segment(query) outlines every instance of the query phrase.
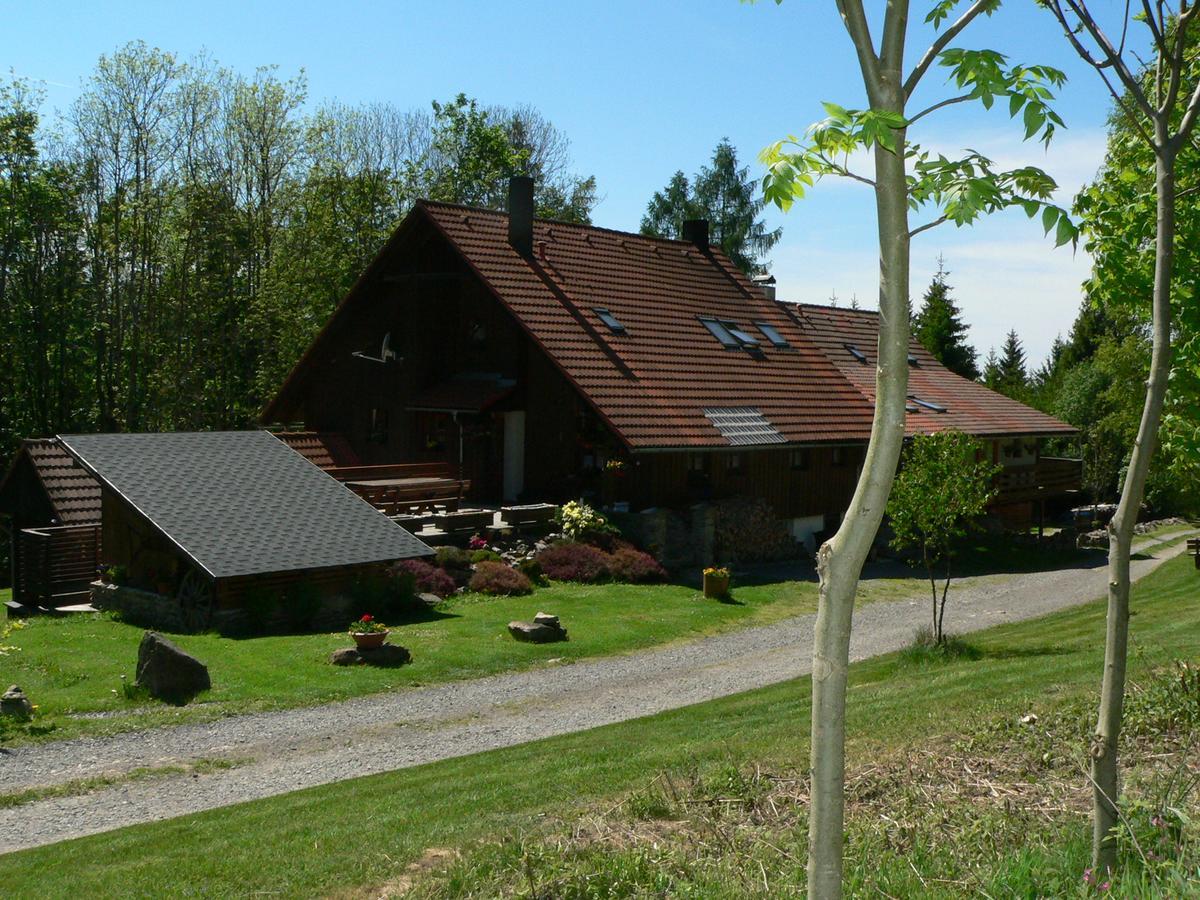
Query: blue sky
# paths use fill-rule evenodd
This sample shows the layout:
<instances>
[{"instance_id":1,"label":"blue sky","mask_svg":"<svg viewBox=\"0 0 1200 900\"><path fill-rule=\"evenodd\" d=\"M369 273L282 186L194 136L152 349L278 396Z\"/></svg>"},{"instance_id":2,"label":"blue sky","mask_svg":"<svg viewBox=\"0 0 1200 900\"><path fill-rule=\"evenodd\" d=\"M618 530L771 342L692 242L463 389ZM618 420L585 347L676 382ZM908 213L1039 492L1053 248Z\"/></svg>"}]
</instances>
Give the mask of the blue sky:
<instances>
[{"instance_id":1,"label":"blue sky","mask_svg":"<svg viewBox=\"0 0 1200 900\"><path fill-rule=\"evenodd\" d=\"M208 0L204 2L9 3L0 37L0 66L44 85L47 113L68 108L99 55L135 38L187 57L205 49L221 64L246 72L273 63L286 75L305 69L312 103L335 98L347 102L384 100L409 108L464 92L487 104L532 103L571 138L577 169L596 176L602 198L593 219L606 227L635 230L649 198L679 168L690 174L706 162L718 140L727 135L756 175L761 147L822 117L821 100L862 106L861 79L832 0L792 0L745 5L733 0L449 0L382 4ZM1054 247L1022 213L1005 213L969 230L944 226L917 238L913 250L913 294L920 297L942 253L980 355L1016 327L1032 360L1041 360L1056 334L1067 332L1077 310L1089 262L1083 253ZM960 105L926 120L914 138L948 152L969 146L1009 163L1042 165L1063 185L1062 203L1093 174L1102 159L1107 99L1095 75L1077 63L1051 21L1028 0L1011 0L995 16L974 25L963 45L994 47L1021 61L1050 63L1069 72L1058 106L1068 125L1046 154L1038 144L1024 144L1004 113ZM771 255L784 298L876 305L875 221L872 195L865 187L827 180L786 214L771 210L769 220L784 227L784 238ZM935 71L926 78L923 97L931 101L946 96L943 77ZM928 34L916 27L908 54L915 60ZM925 4L917 0L913 19L923 19Z\"/></svg>"}]
</instances>

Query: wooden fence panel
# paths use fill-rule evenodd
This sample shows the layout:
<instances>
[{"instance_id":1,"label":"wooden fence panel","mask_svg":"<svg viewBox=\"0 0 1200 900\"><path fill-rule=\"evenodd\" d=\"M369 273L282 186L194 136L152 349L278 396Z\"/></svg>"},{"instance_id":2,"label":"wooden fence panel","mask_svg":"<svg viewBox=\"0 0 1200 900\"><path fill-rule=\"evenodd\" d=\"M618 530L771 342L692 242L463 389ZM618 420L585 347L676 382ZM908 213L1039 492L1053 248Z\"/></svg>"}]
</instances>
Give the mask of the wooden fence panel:
<instances>
[{"instance_id":1,"label":"wooden fence panel","mask_svg":"<svg viewBox=\"0 0 1200 900\"><path fill-rule=\"evenodd\" d=\"M96 578L101 559L101 533L99 524L28 529L23 529L18 536L14 599L23 604L54 608L87 602L91 582Z\"/></svg>"}]
</instances>

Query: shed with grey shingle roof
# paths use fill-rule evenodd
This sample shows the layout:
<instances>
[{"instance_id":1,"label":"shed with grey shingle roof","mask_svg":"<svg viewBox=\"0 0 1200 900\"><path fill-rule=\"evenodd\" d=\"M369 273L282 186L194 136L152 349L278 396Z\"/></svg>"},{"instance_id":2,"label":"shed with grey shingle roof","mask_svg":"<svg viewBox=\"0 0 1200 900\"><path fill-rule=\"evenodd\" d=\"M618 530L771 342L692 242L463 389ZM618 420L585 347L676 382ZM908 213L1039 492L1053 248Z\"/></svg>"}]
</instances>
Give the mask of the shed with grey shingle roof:
<instances>
[{"instance_id":1,"label":"shed with grey shingle roof","mask_svg":"<svg viewBox=\"0 0 1200 900\"><path fill-rule=\"evenodd\" d=\"M401 559L431 555L430 549L296 451L266 431L141 434L60 435L60 443L102 485L104 563L128 567L131 577L159 584L158 593L174 593L185 579L199 577L214 586L217 606L232 606L250 585L266 585L278 590L301 579L327 579L331 572L346 576Z\"/></svg>"}]
</instances>

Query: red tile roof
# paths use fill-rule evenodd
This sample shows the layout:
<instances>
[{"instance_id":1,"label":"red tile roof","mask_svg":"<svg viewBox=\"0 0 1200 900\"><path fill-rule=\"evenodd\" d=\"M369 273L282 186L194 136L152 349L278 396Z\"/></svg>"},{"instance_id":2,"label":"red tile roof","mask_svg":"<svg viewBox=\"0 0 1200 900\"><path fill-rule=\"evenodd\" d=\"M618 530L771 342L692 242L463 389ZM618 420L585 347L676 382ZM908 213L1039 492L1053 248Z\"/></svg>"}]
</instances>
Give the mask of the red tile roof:
<instances>
[{"instance_id":1,"label":"red tile roof","mask_svg":"<svg viewBox=\"0 0 1200 900\"><path fill-rule=\"evenodd\" d=\"M358 466L361 462L344 436L340 434L324 432L276 432L275 436L319 468L326 469L342 466Z\"/></svg>"},{"instance_id":2,"label":"red tile roof","mask_svg":"<svg viewBox=\"0 0 1200 900\"><path fill-rule=\"evenodd\" d=\"M909 367L908 395L944 407L943 413L914 404L907 415L906 430L911 434L953 429L976 435L1035 435L1074 434L1077 429L1057 419L955 374L944 367L914 338L910 343L910 353L918 363ZM879 316L877 312L806 304L780 304L786 307L810 338L869 402L874 403ZM860 363L846 347L849 343L866 358Z\"/></svg>"},{"instance_id":3,"label":"red tile roof","mask_svg":"<svg viewBox=\"0 0 1200 900\"><path fill-rule=\"evenodd\" d=\"M765 297L717 248L705 253L689 242L657 239L581 225L536 220L533 259L524 258L508 244L508 215L486 210L423 202L419 208L427 213L489 287L632 449L730 445L704 413L705 407L755 407L789 442L859 440L868 434L873 409L777 305ZM700 315L733 321L759 338L763 351L755 357L743 349L725 350L699 320ZM791 349L777 349L753 326L757 321L771 325L790 342ZM595 311L605 308L624 326L624 334L613 333Z\"/></svg>"},{"instance_id":4,"label":"red tile roof","mask_svg":"<svg viewBox=\"0 0 1200 900\"><path fill-rule=\"evenodd\" d=\"M760 414L788 443L857 442L868 439L873 412L873 367L853 371L830 347L857 340L874 350L872 317L820 318L821 328L761 293L717 248L701 250L690 242L660 239L577 224L534 220L534 255L525 258L509 244L507 214L484 209L421 201L393 236L389 246L403 239L420 219L433 225L630 449L731 446L704 410L714 408ZM960 427L978 434L1070 432L1068 426L948 373L925 353L923 369L914 379L917 388L960 407L952 414L939 414L940 427ZM263 415L268 421L284 412L305 369L316 360L315 347L328 336L371 274L386 267L385 247L353 288ZM731 322L759 341L756 351L724 348L700 320L703 316ZM777 348L755 323L767 324L791 346ZM912 414L913 431L922 431L931 414ZM596 310L609 312L623 327L614 332ZM850 337L839 340L831 333L844 326Z\"/></svg>"}]
</instances>

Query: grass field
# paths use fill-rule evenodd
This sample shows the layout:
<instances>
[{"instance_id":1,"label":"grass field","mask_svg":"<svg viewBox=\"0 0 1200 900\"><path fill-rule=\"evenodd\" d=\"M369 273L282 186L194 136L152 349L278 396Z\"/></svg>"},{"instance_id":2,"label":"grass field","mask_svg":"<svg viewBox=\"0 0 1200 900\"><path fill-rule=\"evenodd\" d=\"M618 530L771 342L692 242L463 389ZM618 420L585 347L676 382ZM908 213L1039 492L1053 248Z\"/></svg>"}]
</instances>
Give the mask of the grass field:
<instances>
[{"instance_id":1,"label":"grass field","mask_svg":"<svg viewBox=\"0 0 1200 900\"><path fill-rule=\"evenodd\" d=\"M103 734L207 719L247 712L318 704L357 696L544 665L549 661L601 656L757 625L815 611L817 588L811 567L788 565L761 568L735 585L732 602L707 601L698 590L688 585L554 584L525 597L499 598L468 594L454 597L416 620L394 626L391 640L412 650L413 664L395 669L331 666L329 653L349 643L344 633L304 634L236 639L209 634L172 636L180 646L208 664L214 687L186 706L168 706L128 692L143 628L101 614L58 618L35 617L10 641L20 648L3 659L6 682L19 684L39 707L37 718L27 725L0 722L0 738L9 744ZM959 566L972 574L1018 572L1049 568L1101 554L1013 551L1002 541L977 544ZM880 567L880 575L860 582L860 603L923 595L928 588L917 571L894 564ZM569 642L546 645L516 643L505 626L512 619L528 619L541 610L559 615L571 634Z\"/></svg>"},{"instance_id":2,"label":"grass field","mask_svg":"<svg viewBox=\"0 0 1200 900\"><path fill-rule=\"evenodd\" d=\"M356 890L395 879L430 847L464 847L489 839L535 841L557 816L571 822L583 812L609 809L644 790L663 773L723 772L732 767L802 767L807 753L809 684L804 679L639 720L507 749L326 786L161 823L141 826L0 857L0 881L11 896L56 896L85 893L92 896L206 895L369 896ZM948 735L968 734L990 721L1011 721L1030 712L1045 717L1064 704L1080 702L1094 691L1101 660L1104 608L1099 602L1034 621L992 629L972 637L980 657L918 667L893 654L852 666L848 723L848 754L854 766L882 758L908 747L927 748ZM1172 657L1200 655L1200 591L1189 559L1171 561L1135 587L1133 678ZM862 872L870 876L870 860L862 859Z\"/></svg>"}]
</instances>

